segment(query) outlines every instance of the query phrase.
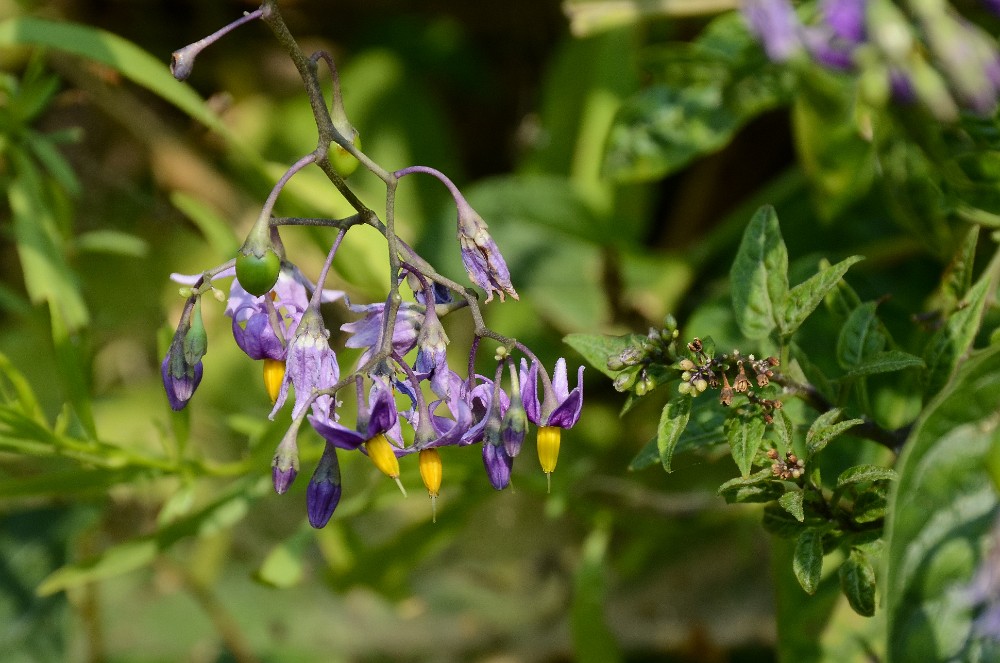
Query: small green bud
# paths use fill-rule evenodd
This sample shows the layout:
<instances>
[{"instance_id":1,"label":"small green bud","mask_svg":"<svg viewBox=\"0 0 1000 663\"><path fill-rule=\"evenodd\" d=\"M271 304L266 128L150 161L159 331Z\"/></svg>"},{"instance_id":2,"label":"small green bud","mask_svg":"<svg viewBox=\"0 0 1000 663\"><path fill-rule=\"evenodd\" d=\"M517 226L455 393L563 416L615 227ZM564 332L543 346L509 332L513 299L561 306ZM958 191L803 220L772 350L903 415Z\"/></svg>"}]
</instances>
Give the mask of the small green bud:
<instances>
[{"instance_id":1,"label":"small green bud","mask_svg":"<svg viewBox=\"0 0 1000 663\"><path fill-rule=\"evenodd\" d=\"M689 371L683 371L681 375L681 379L685 381L689 381L692 377L692 373Z\"/></svg>"},{"instance_id":2,"label":"small green bud","mask_svg":"<svg viewBox=\"0 0 1000 663\"><path fill-rule=\"evenodd\" d=\"M686 358L681 360L678 364L679 368L684 371L690 371L695 370L696 366L692 360ZM689 379L690 375L689 377L684 379Z\"/></svg>"},{"instance_id":3,"label":"small green bud","mask_svg":"<svg viewBox=\"0 0 1000 663\"><path fill-rule=\"evenodd\" d=\"M682 381L678 386L679 393L684 394L689 394L692 390L692 385L686 381Z\"/></svg>"},{"instance_id":4,"label":"small green bud","mask_svg":"<svg viewBox=\"0 0 1000 663\"><path fill-rule=\"evenodd\" d=\"M708 388L708 383L704 378L699 378L694 382L694 386L698 393L704 392Z\"/></svg>"},{"instance_id":5,"label":"small green bud","mask_svg":"<svg viewBox=\"0 0 1000 663\"><path fill-rule=\"evenodd\" d=\"M183 341L183 352L184 358L188 365L194 365L198 363L207 352L207 334L203 322L201 312L200 298L195 301L190 327L185 335Z\"/></svg>"},{"instance_id":6,"label":"small green bud","mask_svg":"<svg viewBox=\"0 0 1000 663\"><path fill-rule=\"evenodd\" d=\"M620 392L624 392L630 390L635 383L637 376L637 372L631 371L618 375L614 380L613 385L616 390Z\"/></svg>"}]
</instances>

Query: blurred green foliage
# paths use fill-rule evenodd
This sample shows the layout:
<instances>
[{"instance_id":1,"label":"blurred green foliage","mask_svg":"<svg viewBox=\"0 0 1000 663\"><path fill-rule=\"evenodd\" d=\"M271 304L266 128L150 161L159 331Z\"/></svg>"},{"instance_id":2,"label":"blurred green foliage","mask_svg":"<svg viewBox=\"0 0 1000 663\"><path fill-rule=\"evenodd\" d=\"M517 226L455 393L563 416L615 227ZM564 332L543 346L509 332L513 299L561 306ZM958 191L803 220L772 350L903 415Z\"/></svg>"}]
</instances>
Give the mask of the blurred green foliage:
<instances>
[{"instance_id":1,"label":"blurred green foliage","mask_svg":"<svg viewBox=\"0 0 1000 663\"><path fill-rule=\"evenodd\" d=\"M515 463L513 489L496 494L485 481L478 453L444 453L446 479L434 525L412 466L404 465L405 501L356 455L344 458L344 499L328 527L314 532L304 518L304 481L281 498L270 491L268 463L288 421L271 422L258 370L231 341L221 305L204 307L210 342L204 381L188 411L172 413L163 394L158 368L183 302L167 275L199 271L230 258L276 178L316 140L302 86L260 26L248 26L202 54L190 85L175 82L166 69L170 51L209 33L248 7L232 3L121 3L109 14L83 3L0 5L0 175L6 200L0 219L0 648L10 661L311 660L853 661L872 655L905 662L926 651L943 660L969 651L970 612L955 596L980 558L998 497L982 460L996 450L995 265L987 267L998 213L995 117L941 125L913 110L858 107L854 81L813 68L793 70L767 62L737 16L663 15L638 2L622 17L607 3L578 0L566 4L578 33L586 13L588 36L572 37L556 3L442 3L440 9L289 2L289 20L298 38L336 55L348 113L373 160L393 169L420 162L450 174L490 225L523 299L487 308L491 326L530 345L540 357L590 361L582 421L566 435L551 494L530 457ZM842 413L814 423L815 413L790 400L776 429L728 431L716 403L676 399L676 377L666 371L643 398L615 393L605 359L669 314L678 317L681 340L711 336L717 347L776 351ZM804 498L766 493L772 505L727 506L723 498L758 494L753 469L766 435L792 449L822 439L820 470L828 490L882 487L866 507L875 519L890 511L886 549L861 540L834 552L817 529L801 528ZM409 178L399 192L400 234L447 276L462 277L448 194L433 182ZM383 238L352 231L334 264L335 284L357 301L379 300L387 289ZM277 213L341 217L351 210L315 173L304 171L284 190ZM887 430L910 432L890 494L892 454L843 425L861 417ZM284 239L314 277L331 238L319 229L296 229ZM384 185L361 169L349 181L372 208L383 207ZM302 439L303 465L316 463L321 441L311 432ZM333 330L348 318L331 306L327 322ZM334 340L343 365L357 358ZM468 323L447 318L453 339Z\"/></svg>"}]
</instances>

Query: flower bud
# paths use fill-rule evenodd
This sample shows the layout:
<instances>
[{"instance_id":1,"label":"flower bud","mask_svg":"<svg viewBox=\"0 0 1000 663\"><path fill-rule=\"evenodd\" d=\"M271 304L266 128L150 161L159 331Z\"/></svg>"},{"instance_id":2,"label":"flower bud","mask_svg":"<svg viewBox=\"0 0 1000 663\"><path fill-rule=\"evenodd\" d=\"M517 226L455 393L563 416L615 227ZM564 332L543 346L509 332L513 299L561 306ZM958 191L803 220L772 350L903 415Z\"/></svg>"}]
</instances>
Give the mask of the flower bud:
<instances>
[{"instance_id":1,"label":"flower bud","mask_svg":"<svg viewBox=\"0 0 1000 663\"><path fill-rule=\"evenodd\" d=\"M323 527L327 524L338 504L342 493L341 478L338 458L334 445L327 443L324 452L307 488L307 513L311 526L318 529Z\"/></svg>"},{"instance_id":2,"label":"flower bud","mask_svg":"<svg viewBox=\"0 0 1000 663\"><path fill-rule=\"evenodd\" d=\"M272 462L272 479L275 492L280 495L285 493L294 481L297 475L299 467L299 460L296 439L297 427L289 430L276 449Z\"/></svg>"},{"instance_id":3,"label":"flower bud","mask_svg":"<svg viewBox=\"0 0 1000 663\"><path fill-rule=\"evenodd\" d=\"M638 371L629 371L618 375L614 380L613 385L616 390L620 392L628 391L634 385L638 375Z\"/></svg>"},{"instance_id":4,"label":"flower bud","mask_svg":"<svg viewBox=\"0 0 1000 663\"><path fill-rule=\"evenodd\" d=\"M184 337L183 344L184 357L186 362L192 365L197 364L207 352L207 334L203 323L201 311L200 298L195 300L190 327Z\"/></svg>"}]
</instances>

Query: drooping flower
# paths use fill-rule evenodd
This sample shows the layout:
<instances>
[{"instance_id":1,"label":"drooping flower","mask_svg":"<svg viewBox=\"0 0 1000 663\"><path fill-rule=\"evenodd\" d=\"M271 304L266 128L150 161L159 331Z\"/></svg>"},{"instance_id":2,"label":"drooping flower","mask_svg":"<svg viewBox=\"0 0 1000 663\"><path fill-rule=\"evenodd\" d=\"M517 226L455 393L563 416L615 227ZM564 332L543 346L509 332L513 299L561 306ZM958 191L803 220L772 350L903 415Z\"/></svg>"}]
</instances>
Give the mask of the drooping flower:
<instances>
[{"instance_id":1,"label":"drooping flower","mask_svg":"<svg viewBox=\"0 0 1000 663\"><path fill-rule=\"evenodd\" d=\"M420 326L420 330L416 343L418 350L413 369L420 379L430 379L431 387L435 394L443 398L447 396L451 382L450 376L451 372L447 363L447 346L449 339L436 313L436 308L432 305L426 308L425 314Z\"/></svg>"},{"instance_id":2,"label":"drooping flower","mask_svg":"<svg viewBox=\"0 0 1000 663\"><path fill-rule=\"evenodd\" d=\"M399 470L396 458L397 452L401 454L401 437L397 408L390 387L379 379L375 379L370 392L367 407L361 394L358 395L358 412L355 429L351 429L324 416L310 415L309 422L317 432L333 446L349 450L362 448L379 470L395 480L405 496L405 490L399 480Z\"/></svg>"},{"instance_id":3,"label":"drooping flower","mask_svg":"<svg viewBox=\"0 0 1000 663\"><path fill-rule=\"evenodd\" d=\"M534 361L529 368L525 360L521 361L521 377L522 397L529 421L538 426L537 444L539 459L543 470L549 477L556 467L561 437L561 429L573 427L578 420L581 412L583 399L582 382L584 367L579 368L577 385L571 392L568 387L568 378L565 358L559 358L556 363L551 382L543 377L543 394L540 401L537 389L537 380L540 367Z\"/></svg>"},{"instance_id":4,"label":"drooping flower","mask_svg":"<svg viewBox=\"0 0 1000 663\"><path fill-rule=\"evenodd\" d=\"M348 307L352 312L365 314L363 318L342 325L341 330L351 334L345 343L348 348L366 348L359 360L359 365L363 365L372 355L380 343L385 319L385 302L367 305L351 305L348 300ZM409 302L404 302L399 307L394 325L392 345L395 352L403 356L415 347L424 315L423 307Z\"/></svg>"},{"instance_id":5,"label":"drooping flower","mask_svg":"<svg viewBox=\"0 0 1000 663\"><path fill-rule=\"evenodd\" d=\"M298 426L294 424L283 437L276 450L272 460L272 481L275 492L280 495L286 493L298 474L299 466L299 459L297 445L297 439Z\"/></svg>"},{"instance_id":6,"label":"drooping flower","mask_svg":"<svg viewBox=\"0 0 1000 663\"><path fill-rule=\"evenodd\" d=\"M272 419L285 403L290 383L295 389L295 403L292 413L293 419L297 419L302 413L312 397L312 392L333 386L339 378L339 366L334 352L328 342L329 332L325 327L320 313L313 307L309 307L303 314L288 346L285 364L285 374L273 409L268 418ZM329 415L333 406L333 397L329 395L321 395L312 402L313 413L324 417Z\"/></svg>"},{"instance_id":7,"label":"drooping flower","mask_svg":"<svg viewBox=\"0 0 1000 663\"><path fill-rule=\"evenodd\" d=\"M487 225L480 215L472 208L462 196L455 196L458 215L458 238L460 243L462 260L471 281L486 291L487 295L486 302L491 301L495 291L503 302L506 294L516 300L520 299L511 282L508 267L488 229Z\"/></svg>"}]
</instances>

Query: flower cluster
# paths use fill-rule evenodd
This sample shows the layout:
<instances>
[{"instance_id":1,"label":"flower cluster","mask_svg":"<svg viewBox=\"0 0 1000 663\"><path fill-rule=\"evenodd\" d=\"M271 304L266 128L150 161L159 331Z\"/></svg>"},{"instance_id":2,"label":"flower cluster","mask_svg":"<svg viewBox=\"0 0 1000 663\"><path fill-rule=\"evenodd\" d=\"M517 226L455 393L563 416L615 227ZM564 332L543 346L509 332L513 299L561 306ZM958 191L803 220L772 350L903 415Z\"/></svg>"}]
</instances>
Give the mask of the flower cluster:
<instances>
[{"instance_id":1,"label":"flower cluster","mask_svg":"<svg viewBox=\"0 0 1000 663\"><path fill-rule=\"evenodd\" d=\"M276 493L289 491L299 471L298 431L306 420L326 444L306 490L309 522L318 529L329 521L341 497L340 453L360 452L402 489L400 460L416 454L419 473L433 503L439 495L442 481L442 449L480 444L487 478L497 491L509 486L513 461L519 454L530 424L538 428L537 446L541 467L550 480L557 463L561 431L576 424L582 408L582 366L571 390L565 360L559 358L551 375L528 348L485 327L476 292L443 276L395 235L392 202L400 179L418 173L435 176L450 190L456 204L458 249L471 282L485 291L487 303L496 295L518 300L507 265L485 222L448 178L432 168L416 165L389 174L358 150L358 135L344 115L335 69L329 55L320 52L309 59L303 74L307 90L315 90L315 64L324 59L334 76L333 107L316 113L321 142L316 150L296 162L277 183L235 259L195 276L174 275L188 301L161 369L170 407L180 410L186 406L201 381L207 338L201 319L201 297L209 292L227 300L225 314L231 318L233 338L249 359L262 362L263 384L272 404L271 419L290 406L292 422L272 457L272 478ZM323 289L333 260L348 229L364 223L386 237L392 283L385 301L353 305L342 292ZM357 215L344 219L286 219L271 214L277 197L294 173L310 165L319 166L357 209ZM315 285L286 256L278 228L289 225L327 226L339 230ZM350 194L343 179L360 163L386 183L388 201L385 221ZM447 361L449 340L440 319L463 309L469 309L476 325L470 355L462 359L463 374L453 370ZM344 347L363 350L354 370L343 372L319 307L332 301L361 317L341 326ZM178 51L174 58L176 77L187 76L199 51L232 28L255 18L274 24L283 20L271 1L212 36ZM480 375L473 370L482 338L498 342L494 375ZM345 425L338 393L347 386L357 393L353 425ZM233 276L227 297L213 284ZM293 58L304 58L293 41L287 45ZM413 297L404 302L404 283ZM275 34L286 34L282 23ZM339 152L327 152L333 143Z\"/></svg>"},{"instance_id":2,"label":"flower cluster","mask_svg":"<svg viewBox=\"0 0 1000 663\"><path fill-rule=\"evenodd\" d=\"M907 14L893 3L882 0L820 0L814 11L810 2L797 12L790 0L747 0L743 4L743 14L751 31L757 36L769 58L777 62L788 62L806 57L831 70L858 72L863 89L869 98L879 100L889 96L900 102L921 102L940 120L955 120L961 108L983 116L995 113L1000 92L1000 57L995 39L986 31L963 17L945 1L909 3ZM800 16L815 15L815 21L801 21ZM994 9L996 3L990 3L987 8Z\"/></svg>"}]
</instances>

